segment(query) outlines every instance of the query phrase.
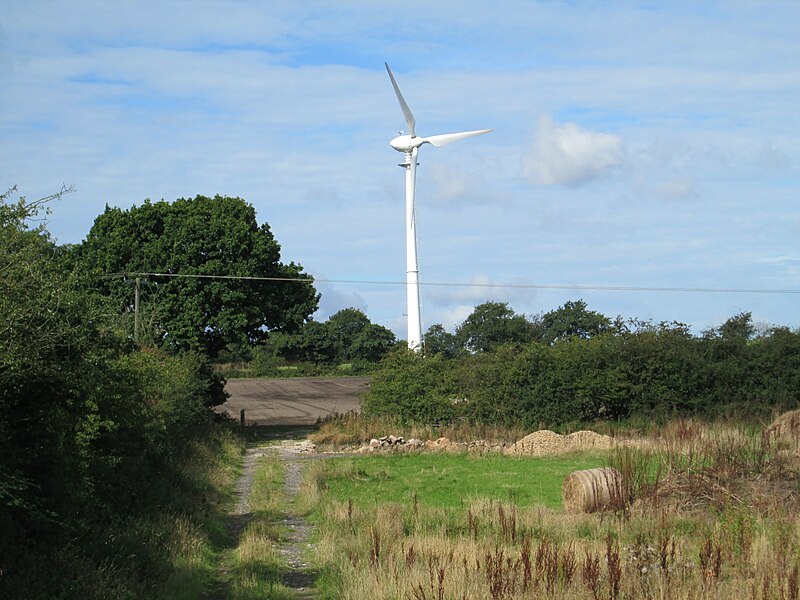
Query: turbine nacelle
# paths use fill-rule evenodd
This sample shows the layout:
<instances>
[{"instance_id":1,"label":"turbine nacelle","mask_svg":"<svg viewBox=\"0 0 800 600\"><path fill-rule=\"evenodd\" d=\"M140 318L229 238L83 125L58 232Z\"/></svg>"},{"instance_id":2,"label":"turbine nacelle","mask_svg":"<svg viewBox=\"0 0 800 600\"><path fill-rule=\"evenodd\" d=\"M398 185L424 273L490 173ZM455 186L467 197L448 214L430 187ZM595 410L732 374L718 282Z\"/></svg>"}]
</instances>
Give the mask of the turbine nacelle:
<instances>
[{"instance_id":1,"label":"turbine nacelle","mask_svg":"<svg viewBox=\"0 0 800 600\"><path fill-rule=\"evenodd\" d=\"M400 152L407 153L411 152L413 149L418 148L427 141L426 139L421 137L405 134L396 137L390 141L390 145L396 150Z\"/></svg>"},{"instance_id":2,"label":"turbine nacelle","mask_svg":"<svg viewBox=\"0 0 800 600\"><path fill-rule=\"evenodd\" d=\"M408 153L426 143L439 147L467 138L492 132L493 128L463 132L436 135L425 138L407 134L398 136L390 141L390 145L398 151Z\"/></svg>"}]
</instances>

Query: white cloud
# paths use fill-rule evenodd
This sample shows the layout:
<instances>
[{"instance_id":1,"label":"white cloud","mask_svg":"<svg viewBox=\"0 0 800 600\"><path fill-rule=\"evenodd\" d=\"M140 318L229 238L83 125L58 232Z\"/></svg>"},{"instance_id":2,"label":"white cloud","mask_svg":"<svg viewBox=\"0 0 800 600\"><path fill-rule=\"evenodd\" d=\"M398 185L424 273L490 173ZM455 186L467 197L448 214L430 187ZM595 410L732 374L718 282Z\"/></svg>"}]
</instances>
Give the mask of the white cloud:
<instances>
[{"instance_id":1,"label":"white cloud","mask_svg":"<svg viewBox=\"0 0 800 600\"><path fill-rule=\"evenodd\" d=\"M477 178L472 174L463 170L457 170L449 168L441 164L435 163L430 166L430 178L434 186L434 190L432 194L432 200L438 203L447 203L456 201L469 195L471 190L475 189L475 185Z\"/></svg>"},{"instance_id":2,"label":"white cloud","mask_svg":"<svg viewBox=\"0 0 800 600\"><path fill-rule=\"evenodd\" d=\"M322 281L317 281L314 285L317 290L321 295L319 307L314 316L315 320L320 321L324 321L337 312L346 308L355 308L366 312L368 307L367 303L363 297L357 292L353 291L344 291L332 284Z\"/></svg>"},{"instance_id":3,"label":"white cloud","mask_svg":"<svg viewBox=\"0 0 800 600\"><path fill-rule=\"evenodd\" d=\"M453 308L435 313L436 320L426 319L431 322L425 324L426 328L435 323L441 323L446 330L453 331L473 312L475 307L472 305L458 305Z\"/></svg>"},{"instance_id":4,"label":"white cloud","mask_svg":"<svg viewBox=\"0 0 800 600\"><path fill-rule=\"evenodd\" d=\"M533 147L529 153L523 157L523 172L528 179L538 185L555 185L578 186L601 176L610 169L621 165L625 154L621 137L610 134L587 131L572 123L558 124L551 117L543 116L538 121Z\"/></svg>"},{"instance_id":5,"label":"white cloud","mask_svg":"<svg viewBox=\"0 0 800 600\"><path fill-rule=\"evenodd\" d=\"M489 301L510 303L531 300L535 295L536 289L521 287L514 287L515 284L523 285L527 282L517 281L496 282L484 275L473 275L468 285L458 286L436 286L424 289L424 297L436 305L443 306L449 306L471 302L473 307L478 304Z\"/></svg>"}]
</instances>

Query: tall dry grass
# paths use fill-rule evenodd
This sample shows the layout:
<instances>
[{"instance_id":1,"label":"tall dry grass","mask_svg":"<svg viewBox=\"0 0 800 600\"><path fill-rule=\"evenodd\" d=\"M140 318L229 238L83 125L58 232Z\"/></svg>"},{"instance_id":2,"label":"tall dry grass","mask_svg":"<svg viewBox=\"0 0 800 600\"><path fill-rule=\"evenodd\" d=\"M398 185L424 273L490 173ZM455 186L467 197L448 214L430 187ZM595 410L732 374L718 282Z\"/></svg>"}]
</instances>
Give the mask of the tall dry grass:
<instances>
[{"instance_id":1,"label":"tall dry grass","mask_svg":"<svg viewBox=\"0 0 800 600\"><path fill-rule=\"evenodd\" d=\"M761 445L759 436L737 427L684 422L665 428L659 437L638 445L619 446L608 460L629 478L634 504L611 512L588 515L568 515L556 510L518 507L511 503L476 499L460 509L450 510L420 505L415 498L390 498L376 505L360 506L350 502L326 501L324 490L314 484L324 478L322 466L310 466L307 487L315 500L318 529L317 559L326 572L322 585L329 597L348 599L387 597L413 600L559 598L615 599L620 598L797 599L800 562L800 517L797 500L797 461Z\"/></svg>"}]
</instances>

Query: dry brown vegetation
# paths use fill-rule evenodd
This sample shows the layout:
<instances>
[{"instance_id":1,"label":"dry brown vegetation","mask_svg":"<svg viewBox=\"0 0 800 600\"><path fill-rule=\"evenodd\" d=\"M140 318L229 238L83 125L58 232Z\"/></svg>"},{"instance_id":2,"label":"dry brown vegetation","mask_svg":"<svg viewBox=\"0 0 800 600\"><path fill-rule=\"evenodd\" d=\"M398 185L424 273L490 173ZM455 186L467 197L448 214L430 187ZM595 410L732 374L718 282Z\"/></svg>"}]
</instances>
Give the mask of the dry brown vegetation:
<instances>
[{"instance_id":1,"label":"dry brown vegetation","mask_svg":"<svg viewBox=\"0 0 800 600\"><path fill-rule=\"evenodd\" d=\"M634 499L603 513L579 514L477 498L454 510L423 505L412 498L362 506L349 502L326 500L325 491L314 484L321 465L312 465L307 483L319 522L318 559L326 573L321 585L328 597L347 599L382 597L414 600L552 598L707 598L798 599L800 559L800 460L794 452L779 451L757 433L728 425L710 425L684 419L663 428L659 437L613 448L607 462L622 474L626 488L621 497Z\"/></svg>"}]
</instances>

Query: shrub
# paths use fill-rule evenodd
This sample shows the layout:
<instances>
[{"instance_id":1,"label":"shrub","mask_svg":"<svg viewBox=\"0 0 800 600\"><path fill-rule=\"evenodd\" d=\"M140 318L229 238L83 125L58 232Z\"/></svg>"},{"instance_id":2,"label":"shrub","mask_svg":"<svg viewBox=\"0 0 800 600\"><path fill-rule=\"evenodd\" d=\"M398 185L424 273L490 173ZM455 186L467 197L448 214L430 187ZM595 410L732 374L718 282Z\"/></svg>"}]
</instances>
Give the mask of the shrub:
<instances>
[{"instance_id":1,"label":"shrub","mask_svg":"<svg viewBox=\"0 0 800 600\"><path fill-rule=\"evenodd\" d=\"M405 349L399 349L389 354L382 362L380 370L376 372L362 407L363 412L367 415L378 416L394 416L403 420L429 423L450 420L456 416L455 392L450 370L451 365L440 356L427 357L421 354Z\"/></svg>"}]
</instances>

